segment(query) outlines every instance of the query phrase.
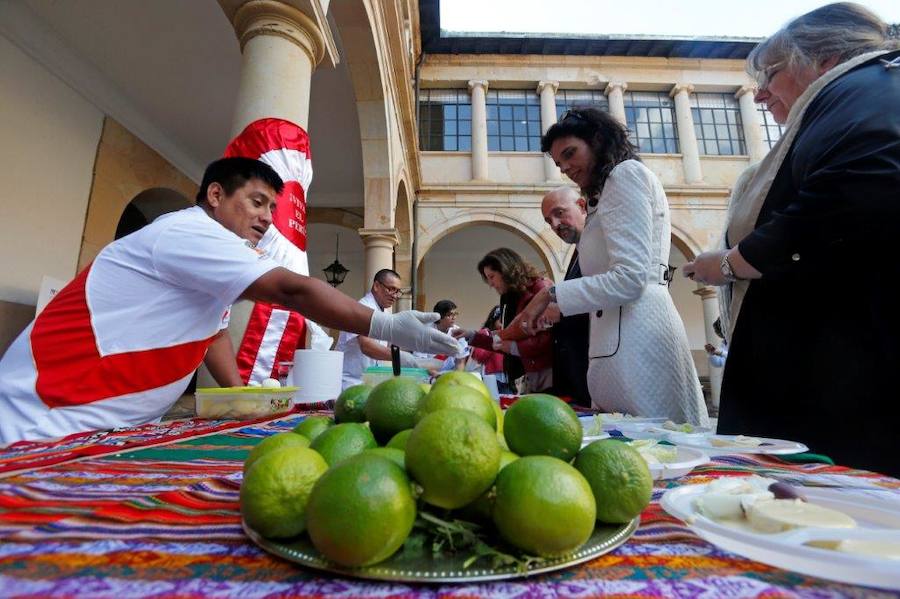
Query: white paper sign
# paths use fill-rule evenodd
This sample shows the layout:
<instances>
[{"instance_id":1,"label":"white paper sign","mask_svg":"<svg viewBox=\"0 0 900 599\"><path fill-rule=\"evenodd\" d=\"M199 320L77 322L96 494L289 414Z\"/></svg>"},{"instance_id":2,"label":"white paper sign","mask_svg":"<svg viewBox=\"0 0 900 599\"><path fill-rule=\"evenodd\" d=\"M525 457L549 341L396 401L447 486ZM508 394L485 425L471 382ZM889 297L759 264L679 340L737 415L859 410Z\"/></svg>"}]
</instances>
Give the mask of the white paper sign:
<instances>
[{"instance_id":1,"label":"white paper sign","mask_svg":"<svg viewBox=\"0 0 900 599\"><path fill-rule=\"evenodd\" d=\"M67 284L67 282L50 276L44 275L42 278L39 294L37 302L35 316L39 315L45 306L55 295L59 291Z\"/></svg>"}]
</instances>

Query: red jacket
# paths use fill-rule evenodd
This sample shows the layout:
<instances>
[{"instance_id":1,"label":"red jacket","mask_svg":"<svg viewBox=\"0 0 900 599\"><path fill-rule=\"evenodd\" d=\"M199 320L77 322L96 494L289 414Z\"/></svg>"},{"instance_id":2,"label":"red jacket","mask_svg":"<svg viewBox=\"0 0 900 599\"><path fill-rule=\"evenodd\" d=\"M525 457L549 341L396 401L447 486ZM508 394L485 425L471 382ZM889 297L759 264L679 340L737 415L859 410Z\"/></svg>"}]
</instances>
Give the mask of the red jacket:
<instances>
[{"instance_id":1,"label":"red jacket","mask_svg":"<svg viewBox=\"0 0 900 599\"><path fill-rule=\"evenodd\" d=\"M517 345L521 361L525 372L536 372L552 367L553 360L552 356L553 352L552 336L550 331L543 331L535 335L518 341ZM551 281L542 277L533 280L530 285L518 300L514 314L506 316L511 321L516 314L522 311L539 291L554 285ZM485 329L481 329L473 338L470 345L489 350L493 347L491 336L487 333Z\"/></svg>"},{"instance_id":2,"label":"red jacket","mask_svg":"<svg viewBox=\"0 0 900 599\"><path fill-rule=\"evenodd\" d=\"M475 347L472 351L471 357L478 363L483 365L484 369L484 374L494 374L503 372L503 353L487 349L483 349L479 347ZM484 327L478 332L488 335L491 333Z\"/></svg>"}]
</instances>

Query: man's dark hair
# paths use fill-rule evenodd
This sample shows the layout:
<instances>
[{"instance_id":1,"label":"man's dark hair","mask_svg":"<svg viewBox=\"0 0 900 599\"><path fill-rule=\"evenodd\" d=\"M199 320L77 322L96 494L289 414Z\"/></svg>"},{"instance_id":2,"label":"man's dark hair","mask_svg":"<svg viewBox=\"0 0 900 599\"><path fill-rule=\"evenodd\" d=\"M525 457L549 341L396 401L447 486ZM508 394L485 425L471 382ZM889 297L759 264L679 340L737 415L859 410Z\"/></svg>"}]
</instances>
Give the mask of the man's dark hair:
<instances>
[{"instance_id":1,"label":"man's dark hair","mask_svg":"<svg viewBox=\"0 0 900 599\"><path fill-rule=\"evenodd\" d=\"M451 300L440 300L434 305L433 312L439 313L442 318L446 317L448 313L457 308L457 305Z\"/></svg>"},{"instance_id":2,"label":"man's dark hair","mask_svg":"<svg viewBox=\"0 0 900 599\"><path fill-rule=\"evenodd\" d=\"M380 283L385 284L385 280L390 276L393 276L401 280L401 276L395 270L385 268L378 271L372 280Z\"/></svg>"},{"instance_id":3,"label":"man's dark hair","mask_svg":"<svg viewBox=\"0 0 900 599\"><path fill-rule=\"evenodd\" d=\"M276 194L280 194L284 187L284 183L276 171L266 164L254 159L239 157L218 159L207 166L196 197L197 204L205 203L209 185L213 183L219 183L225 191L226 196L229 196L252 179L258 179L272 187Z\"/></svg>"}]
</instances>

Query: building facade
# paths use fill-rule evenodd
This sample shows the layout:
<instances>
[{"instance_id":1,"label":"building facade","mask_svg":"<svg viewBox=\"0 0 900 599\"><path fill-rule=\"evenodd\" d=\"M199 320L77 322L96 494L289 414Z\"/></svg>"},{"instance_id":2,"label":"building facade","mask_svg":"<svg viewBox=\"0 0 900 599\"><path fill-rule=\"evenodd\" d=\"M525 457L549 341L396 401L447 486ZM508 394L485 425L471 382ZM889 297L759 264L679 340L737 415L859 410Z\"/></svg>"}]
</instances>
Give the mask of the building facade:
<instances>
[{"instance_id":1,"label":"building facade","mask_svg":"<svg viewBox=\"0 0 900 599\"><path fill-rule=\"evenodd\" d=\"M361 297L378 268L396 268L408 288L399 307L429 308L439 299L452 298L460 305L463 325L478 326L497 299L476 274L475 263L488 250L505 245L515 248L552 277L561 278L571 252L543 222L538 206L544 193L568 182L539 150L539 136L570 106L592 105L608 111L627 124L646 164L660 177L669 196L673 228L671 264L676 267L718 242L731 186L740 172L766 152L780 132L752 102L753 83L745 73L743 60L753 43L745 40L578 39L440 35L437 0L175 0L60 3L49 0L0 1L0 150L6 186L0 193L0 348L4 349L33 316L43 281L68 281L109 242L165 212L191 205L204 165L220 156L228 140L256 118L281 117L303 126L310 134L314 175L307 206L308 257L312 277L337 258L351 270L341 290ZM702 343L714 340L715 291L677 277L671 288L703 372ZM236 342L242 333L240 316L232 324Z\"/></svg>"}]
</instances>

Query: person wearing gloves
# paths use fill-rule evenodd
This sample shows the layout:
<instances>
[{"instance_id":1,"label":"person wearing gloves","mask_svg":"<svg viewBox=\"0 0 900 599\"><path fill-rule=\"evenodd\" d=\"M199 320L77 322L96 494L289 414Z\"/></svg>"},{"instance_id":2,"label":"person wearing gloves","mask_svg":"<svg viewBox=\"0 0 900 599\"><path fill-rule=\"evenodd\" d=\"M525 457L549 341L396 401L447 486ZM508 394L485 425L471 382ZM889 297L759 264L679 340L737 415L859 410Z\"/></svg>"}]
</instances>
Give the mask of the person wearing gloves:
<instances>
[{"instance_id":1,"label":"person wearing gloves","mask_svg":"<svg viewBox=\"0 0 900 599\"><path fill-rule=\"evenodd\" d=\"M208 165L197 196L197 206L165 215L147 226L104 247L93 262L60 291L17 338L0 361L0 444L59 437L85 431L135 426L159 420L183 393L197 367L205 361L219 384L234 385L233 351L224 326L232 303L241 298L283 305L321 323L417 350L448 353L459 351L455 340L428 325L438 316L414 311L389 315L362 305L319 280L293 273L279 265L255 247L271 223L276 198L284 184L275 171L262 162L245 158L225 158Z\"/></svg>"},{"instance_id":2,"label":"person wearing gloves","mask_svg":"<svg viewBox=\"0 0 900 599\"><path fill-rule=\"evenodd\" d=\"M471 350L464 339L458 337L457 341L460 345L459 351L456 355L433 354L418 352L413 354L418 359L418 366L427 369L433 377L451 370L464 370ZM439 300L434 306L432 311L440 315L440 320L430 325L443 332L453 335L453 331L459 328L455 323L459 315L459 308L451 299Z\"/></svg>"},{"instance_id":3,"label":"person wearing gloves","mask_svg":"<svg viewBox=\"0 0 900 599\"><path fill-rule=\"evenodd\" d=\"M563 173L580 186L588 204L585 224L577 246L582 278L564 281L536 293L516 324L530 334L548 325L544 312L554 302L562 315L590 314L588 385L593 407L645 417L665 417L676 422L707 426L708 415L683 324L668 290L668 262L671 237L668 203L659 179L641 163L623 125L610 114L591 108L569 110L542 138L542 150L550 154Z\"/></svg>"},{"instance_id":4,"label":"person wearing gloves","mask_svg":"<svg viewBox=\"0 0 900 599\"><path fill-rule=\"evenodd\" d=\"M342 389L362 383L362 375L368 367L375 366L379 360L388 361L392 359L388 343L348 330L342 330L335 349L344 353L342 380ZM372 285L368 293L358 302L380 314L392 308L395 302L402 294L400 274L390 269L381 269L374 275ZM402 367L417 367L420 361L406 349L419 350L408 345L394 343L404 349L400 353L400 361ZM430 314L435 317L426 322L429 326L441 317L437 314ZM449 352L435 352L427 351L431 354ZM454 348L452 354L459 350Z\"/></svg>"}]
</instances>

